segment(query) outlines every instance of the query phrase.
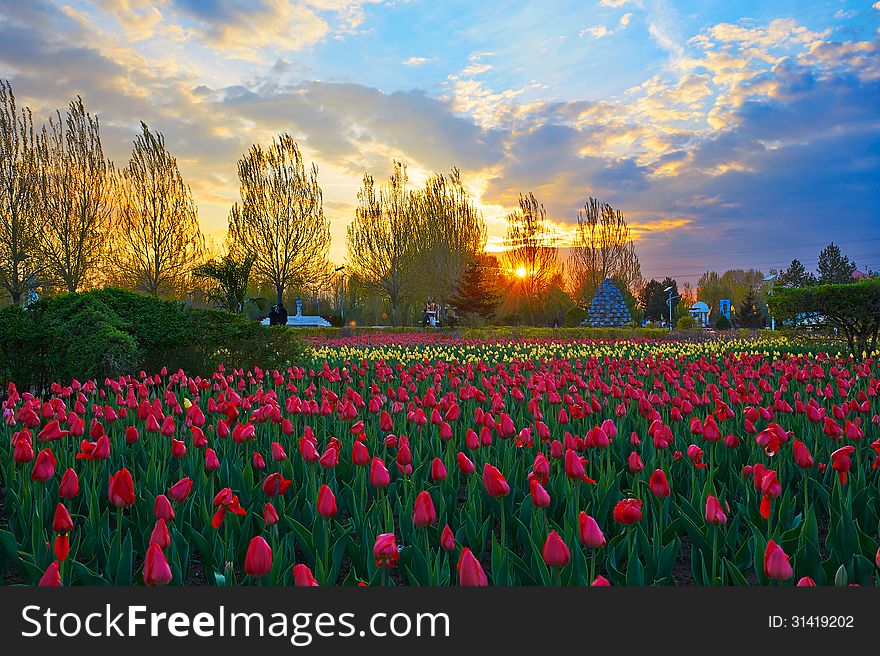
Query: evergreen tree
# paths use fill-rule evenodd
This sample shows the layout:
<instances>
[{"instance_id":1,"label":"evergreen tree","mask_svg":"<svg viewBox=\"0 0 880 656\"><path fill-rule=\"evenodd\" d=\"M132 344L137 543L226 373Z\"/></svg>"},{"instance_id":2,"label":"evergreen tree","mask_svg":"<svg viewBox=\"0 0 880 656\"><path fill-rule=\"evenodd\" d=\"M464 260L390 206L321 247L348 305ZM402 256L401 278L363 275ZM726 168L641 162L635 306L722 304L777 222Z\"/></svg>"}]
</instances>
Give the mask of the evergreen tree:
<instances>
[{"instance_id":1,"label":"evergreen tree","mask_svg":"<svg viewBox=\"0 0 880 656\"><path fill-rule=\"evenodd\" d=\"M639 297L640 303L644 311L644 319L651 321L659 321L664 319L668 319L667 293L663 291L668 285L652 279L645 286L642 290Z\"/></svg>"},{"instance_id":2,"label":"evergreen tree","mask_svg":"<svg viewBox=\"0 0 880 656\"><path fill-rule=\"evenodd\" d=\"M815 284L816 280L814 275L806 270L803 264L797 259L793 259L787 269L779 273L775 283L777 286L798 288Z\"/></svg>"},{"instance_id":3,"label":"evergreen tree","mask_svg":"<svg viewBox=\"0 0 880 656\"><path fill-rule=\"evenodd\" d=\"M817 270L820 284L847 284L853 282L853 274L857 265L841 252L840 248L832 242L820 253Z\"/></svg>"},{"instance_id":4,"label":"evergreen tree","mask_svg":"<svg viewBox=\"0 0 880 656\"><path fill-rule=\"evenodd\" d=\"M736 315L737 322L740 327L756 330L765 326L766 322L766 317L763 312L758 306L756 297L753 290L749 290L740 306Z\"/></svg>"},{"instance_id":5,"label":"evergreen tree","mask_svg":"<svg viewBox=\"0 0 880 656\"><path fill-rule=\"evenodd\" d=\"M468 314L475 314L479 315L488 321L493 317L500 302L500 295L498 291L498 264L496 258L489 256L481 256L471 262L458 284L455 295L450 301L458 316L464 316Z\"/></svg>"}]
</instances>

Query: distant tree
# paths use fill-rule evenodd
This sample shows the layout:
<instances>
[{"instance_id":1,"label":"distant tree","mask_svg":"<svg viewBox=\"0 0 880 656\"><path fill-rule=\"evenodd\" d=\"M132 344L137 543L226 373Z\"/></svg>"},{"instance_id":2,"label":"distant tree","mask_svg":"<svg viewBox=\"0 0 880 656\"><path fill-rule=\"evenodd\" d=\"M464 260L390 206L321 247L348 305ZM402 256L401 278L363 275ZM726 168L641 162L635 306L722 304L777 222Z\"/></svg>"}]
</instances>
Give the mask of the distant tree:
<instances>
[{"instance_id":1,"label":"distant tree","mask_svg":"<svg viewBox=\"0 0 880 656\"><path fill-rule=\"evenodd\" d=\"M871 355L877 352L880 329L880 279L872 278L849 284L823 284L801 288L774 288L770 296L770 305L776 317L794 319L805 313L814 314L829 327L837 329L845 336L853 356L860 359L863 354Z\"/></svg>"},{"instance_id":2,"label":"distant tree","mask_svg":"<svg viewBox=\"0 0 880 656\"><path fill-rule=\"evenodd\" d=\"M653 278L643 287L639 295L639 300L644 312L644 318L649 321L659 321L668 318L667 298L667 293L663 291L665 287L663 283L657 281Z\"/></svg>"},{"instance_id":3,"label":"distant tree","mask_svg":"<svg viewBox=\"0 0 880 656\"><path fill-rule=\"evenodd\" d=\"M733 269L725 272L721 275L713 271L708 271L700 277L697 287L697 299L706 303L712 312L717 312L719 308L719 301L724 299L729 300L732 308L739 307L749 290L764 289L763 273L753 269ZM758 298L759 306L763 306L763 298Z\"/></svg>"},{"instance_id":4,"label":"distant tree","mask_svg":"<svg viewBox=\"0 0 880 656\"><path fill-rule=\"evenodd\" d=\"M603 280L613 277L620 288L637 289L641 282L641 272L639 260L635 252L628 225L622 213L608 205L590 197L582 210L578 210L576 235L569 262L569 270L576 292L576 297L583 302L589 302Z\"/></svg>"},{"instance_id":5,"label":"distant tree","mask_svg":"<svg viewBox=\"0 0 880 656\"><path fill-rule=\"evenodd\" d=\"M463 316L467 314L477 314L487 321L491 320L494 316L500 301L498 265L496 258L488 255L482 255L471 262L458 284L454 295L450 301L458 316Z\"/></svg>"},{"instance_id":6,"label":"distant tree","mask_svg":"<svg viewBox=\"0 0 880 656\"><path fill-rule=\"evenodd\" d=\"M401 307L406 296L413 291L415 284L414 268L419 244L416 223L414 217L412 192L408 189L406 167L395 160L393 172L387 184L377 193L372 176L365 173L358 197L354 220L347 227L347 245L349 268L363 283L371 287L386 300L390 307L392 322L396 325L401 319Z\"/></svg>"},{"instance_id":7,"label":"distant tree","mask_svg":"<svg viewBox=\"0 0 880 656\"><path fill-rule=\"evenodd\" d=\"M547 293L553 280L561 271L556 241L553 236L543 205L530 192L527 196L519 195L519 210L510 214L506 217L508 223L505 242L507 248L503 256L505 265L509 273L514 274L518 293L526 302L528 314L533 322L545 303Z\"/></svg>"},{"instance_id":8,"label":"distant tree","mask_svg":"<svg viewBox=\"0 0 880 656\"><path fill-rule=\"evenodd\" d=\"M50 118L48 128L44 126L39 148L39 170L41 210L46 224L39 234L40 247L50 275L58 280L70 292L76 292L93 277L106 251L107 237L111 230L113 166L103 155L98 119L85 111L82 100L79 96L69 107L64 118L59 111Z\"/></svg>"},{"instance_id":9,"label":"distant tree","mask_svg":"<svg viewBox=\"0 0 880 656\"><path fill-rule=\"evenodd\" d=\"M755 330L762 328L766 325L766 316L758 306L756 296L753 290L749 290L739 307L736 316L738 325L744 328Z\"/></svg>"},{"instance_id":10,"label":"distant tree","mask_svg":"<svg viewBox=\"0 0 880 656\"><path fill-rule=\"evenodd\" d=\"M234 204L229 214L229 238L235 248L253 258L252 276L257 280L272 285L278 302L282 304L286 288L322 288L329 278L330 227L323 211L322 194L316 165L306 168L299 148L292 136L284 132L274 138L268 148L256 143L238 162L241 201Z\"/></svg>"},{"instance_id":11,"label":"distant tree","mask_svg":"<svg viewBox=\"0 0 880 656\"><path fill-rule=\"evenodd\" d=\"M483 252L487 238L486 224L462 182L459 170L454 168L450 175L435 174L429 177L424 188L412 194L412 207L417 234L416 257L418 264L412 272L418 277L419 292L441 302L453 292L470 264Z\"/></svg>"},{"instance_id":12,"label":"distant tree","mask_svg":"<svg viewBox=\"0 0 880 656\"><path fill-rule=\"evenodd\" d=\"M248 301L248 291L255 257L245 254L239 259L231 254L227 254L221 258L215 258L196 267L193 272L194 276L208 282L207 296L215 306L241 315Z\"/></svg>"},{"instance_id":13,"label":"distant tree","mask_svg":"<svg viewBox=\"0 0 880 656\"><path fill-rule=\"evenodd\" d=\"M118 205L109 261L115 269L117 282L155 296L177 294L188 287L193 267L202 257L204 241L199 228L197 210L190 188L184 181L175 159L166 149L163 134L151 132L146 124L141 123L142 131L135 139L130 161L116 176L115 193Z\"/></svg>"},{"instance_id":14,"label":"distant tree","mask_svg":"<svg viewBox=\"0 0 880 656\"><path fill-rule=\"evenodd\" d=\"M784 287L802 287L811 285L817 282L815 277L812 273L807 272L803 264L797 259L793 259L787 269L780 272L774 282L775 286Z\"/></svg>"},{"instance_id":15,"label":"distant tree","mask_svg":"<svg viewBox=\"0 0 880 656\"><path fill-rule=\"evenodd\" d=\"M817 271L818 271L818 282L823 285L832 284L845 284L853 282L853 273L856 269L856 264L850 260L847 256L843 255L839 247L832 242L826 248L822 250L819 256Z\"/></svg>"},{"instance_id":16,"label":"distant tree","mask_svg":"<svg viewBox=\"0 0 880 656\"><path fill-rule=\"evenodd\" d=\"M45 268L40 252L38 235L43 228L42 214L39 210L38 137L34 130L30 108L18 110L11 85L8 81L0 80L0 285L10 296L14 304L20 303Z\"/></svg>"}]
</instances>

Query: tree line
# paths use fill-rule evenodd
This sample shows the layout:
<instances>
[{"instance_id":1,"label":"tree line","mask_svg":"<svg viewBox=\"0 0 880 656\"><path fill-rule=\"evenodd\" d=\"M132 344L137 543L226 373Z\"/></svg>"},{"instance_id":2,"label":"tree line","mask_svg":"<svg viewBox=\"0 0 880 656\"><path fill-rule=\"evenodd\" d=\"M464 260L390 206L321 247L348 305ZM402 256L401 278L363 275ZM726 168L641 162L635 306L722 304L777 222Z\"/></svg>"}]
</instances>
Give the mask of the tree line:
<instances>
[{"instance_id":1,"label":"tree line","mask_svg":"<svg viewBox=\"0 0 880 656\"><path fill-rule=\"evenodd\" d=\"M0 80L0 285L14 304L26 303L35 290L47 295L112 285L166 298L198 297L204 304L251 316L264 316L269 304L305 298L307 311L372 324L411 325L420 322L426 303L440 309L444 323L488 324L576 325L583 320L600 282L610 278L620 290L635 324L669 321L666 289L673 289L673 322L688 321L690 305L699 299L715 310L720 299L729 299L741 326L761 327L766 319L768 284L759 270L706 271L694 288L671 279L644 281L628 223L621 211L590 196L576 215L572 237L548 217L544 205L531 193L521 194L516 209L505 217L507 228L500 253L486 253L487 225L457 170L430 174L422 185L411 185L405 163L395 161L385 181L364 173L352 221L347 228L345 265L336 268L329 260L330 224L325 214L317 164L306 162L293 136L282 132L268 144L253 144L238 161L239 199L229 208L227 236L221 250L212 252L200 230L196 203L163 136L142 122L127 162L119 168L104 155L99 123L79 97L38 126L29 108L18 108L10 82ZM856 268L834 243L821 252L816 275L795 260L776 276L776 287L795 287L851 281Z\"/></svg>"}]
</instances>

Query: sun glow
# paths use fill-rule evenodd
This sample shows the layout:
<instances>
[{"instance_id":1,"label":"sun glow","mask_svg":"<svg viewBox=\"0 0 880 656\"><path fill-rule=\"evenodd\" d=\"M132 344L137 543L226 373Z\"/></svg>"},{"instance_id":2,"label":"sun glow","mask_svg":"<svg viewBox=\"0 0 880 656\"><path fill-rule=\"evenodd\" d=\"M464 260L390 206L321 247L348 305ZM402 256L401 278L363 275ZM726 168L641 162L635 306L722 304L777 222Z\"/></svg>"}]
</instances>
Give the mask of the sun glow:
<instances>
[{"instance_id":1,"label":"sun glow","mask_svg":"<svg viewBox=\"0 0 880 656\"><path fill-rule=\"evenodd\" d=\"M520 266L515 270L515 274L520 278L524 278L527 274L528 273L526 268L522 266Z\"/></svg>"}]
</instances>

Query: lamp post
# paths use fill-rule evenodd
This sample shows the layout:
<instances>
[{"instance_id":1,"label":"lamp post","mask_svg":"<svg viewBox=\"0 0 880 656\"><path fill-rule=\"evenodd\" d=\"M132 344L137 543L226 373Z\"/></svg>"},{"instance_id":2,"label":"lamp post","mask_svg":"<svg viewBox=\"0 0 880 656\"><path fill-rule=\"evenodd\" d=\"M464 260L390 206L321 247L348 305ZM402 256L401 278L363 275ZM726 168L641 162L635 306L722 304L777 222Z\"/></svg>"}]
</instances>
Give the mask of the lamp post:
<instances>
[{"instance_id":1,"label":"lamp post","mask_svg":"<svg viewBox=\"0 0 880 656\"><path fill-rule=\"evenodd\" d=\"M667 302L669 309L669 315L670 333L674 332L673 331L673 301L681 297L677 295L673 296L672 292L674 288L673 286L669 286L662 291L668 293L668 297Z\"/></svg>"},{"instance_id":2,"label":"lamp post","mask_svg":"<svg viewBox=\"0 0 880 656\"><path fill-rule=\"evenodd\" d=\"M345 271L345 265L335 268L335 272L341 273L340 279L341 281L341 287L340 310L340 317L344 326L344 305L345 289L344 285Z\"/></svg>"},{"instance_id":3,"label":"lamp post","mask_svg":"<svg viewBox=\"0 0 880 656\"><path fill-rule=\"evenodd\" d=\"M769 288L768 295L773 287L773 283L777 277L777 274L773 274L764 276L763 280L769 284ZM775 316L771 316L771 331L775 331Z\"/></svg>"}]
</instances>

